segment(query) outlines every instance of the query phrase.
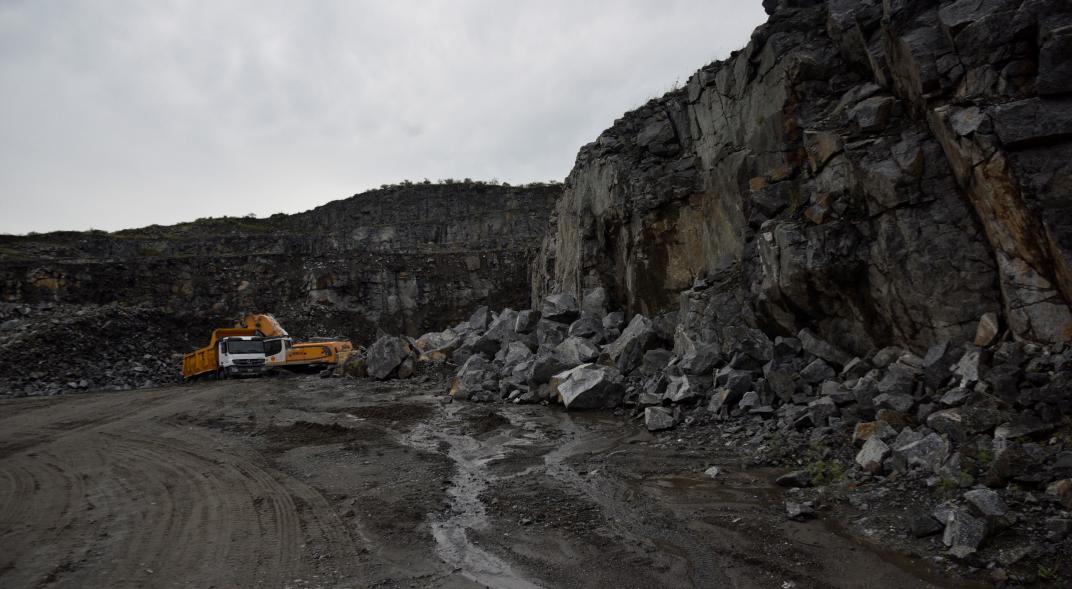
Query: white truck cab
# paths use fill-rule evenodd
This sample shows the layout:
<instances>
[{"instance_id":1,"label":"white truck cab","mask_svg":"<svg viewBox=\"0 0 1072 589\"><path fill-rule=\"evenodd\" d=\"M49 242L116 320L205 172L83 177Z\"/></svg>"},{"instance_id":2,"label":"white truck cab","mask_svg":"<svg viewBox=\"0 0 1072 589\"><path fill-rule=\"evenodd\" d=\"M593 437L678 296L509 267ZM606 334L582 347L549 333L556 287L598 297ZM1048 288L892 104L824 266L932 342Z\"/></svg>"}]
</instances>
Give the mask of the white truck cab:
<instances>
[{"instance_id":1,"label":"white truck cab","mask_svg":"<svg viewBox=\"0 0 1072 589\"><path fill-rule=\"evenodd\" d=\"M218 374L222 378L245 376L259 376L264 372L266 361L265 351L263 338L259 336L231 336L220 339L218 343Z\"/></svg>"}]
</instances>

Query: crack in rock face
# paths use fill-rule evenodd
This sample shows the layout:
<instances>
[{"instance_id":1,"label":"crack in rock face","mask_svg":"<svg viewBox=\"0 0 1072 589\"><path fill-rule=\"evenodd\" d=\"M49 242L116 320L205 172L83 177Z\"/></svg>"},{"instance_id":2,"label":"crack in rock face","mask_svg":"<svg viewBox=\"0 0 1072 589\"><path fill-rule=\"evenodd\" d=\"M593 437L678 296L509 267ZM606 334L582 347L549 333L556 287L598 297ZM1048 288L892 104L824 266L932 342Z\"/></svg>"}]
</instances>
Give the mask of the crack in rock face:
<instances>
[{"instance_id":1,"label":"crack in rock face","mask_svg":"<svg viewBox=\"0 0 1072 589\"><path fill-rule=\"evenodd\" d=\"M765 1L770 17L743 50L694 74L685 86L628 113L581 150L556 206L550 231L533 266L533 308L549 293L581 294L585 289L604 287L614 305L651 317L677 310L682 328L702 341L730 341L733 329L758 327L769 333L796 333L805 327L856 356L893 344L922 353L935 344L972 342L979 319L989 313L1015 338L1051 345L1072 338L1072 223L1067 221L1072 194L1072 106L1067 94L1072 11L1062 2L808 2Z\"/></svg>"}]
</instances>

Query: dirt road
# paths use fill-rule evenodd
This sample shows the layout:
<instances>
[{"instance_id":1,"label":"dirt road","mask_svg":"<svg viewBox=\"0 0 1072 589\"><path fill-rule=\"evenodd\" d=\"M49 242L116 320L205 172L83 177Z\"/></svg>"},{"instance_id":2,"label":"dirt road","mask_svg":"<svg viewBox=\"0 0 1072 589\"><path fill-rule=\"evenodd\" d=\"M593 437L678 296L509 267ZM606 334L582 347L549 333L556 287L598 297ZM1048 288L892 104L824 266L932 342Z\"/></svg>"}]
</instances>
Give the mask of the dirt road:
<instances>
[{"instance_id":1,"label":"dirt road","mask_svg":"<svg viewBox=\"0 0 1072 589\"><path fill-rule=\"evenodd\" d=\"M440 404L441 382L379 384L365 381L297 378L216 383L144 391L0 401L0 586L7 587L244 587L659 587L921 587L946 585L911 563L866 550L820 522L785 522L780 491L770 485L771 472L743 469L714 439L700 450L669 435L654 437L624 418L605 413L568 415L554 407ZM712 464L723 470L715 479L702 474Z\"/></svg>"}]
</instances>

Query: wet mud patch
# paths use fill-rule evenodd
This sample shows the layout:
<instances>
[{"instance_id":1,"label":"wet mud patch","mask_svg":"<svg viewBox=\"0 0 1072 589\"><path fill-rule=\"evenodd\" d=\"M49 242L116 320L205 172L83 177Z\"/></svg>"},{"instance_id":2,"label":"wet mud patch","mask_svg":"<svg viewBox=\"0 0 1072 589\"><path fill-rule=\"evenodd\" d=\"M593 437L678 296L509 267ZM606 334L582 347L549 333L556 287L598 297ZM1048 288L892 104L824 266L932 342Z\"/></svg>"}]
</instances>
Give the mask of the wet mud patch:
<instances>
[{"instance_id":1,"label":"wet mud patch","mask_svg":"<svg viewBox=\"0 0 1072 589\"><path fill-rule=\"evenodd\" d=\"M406 424L427 420L435 414L436 409L429 405L407 404L386 404L382 405L370 405L331 410L335 413L352 415L357 418L389 423L396 422Z\"/></svg>"},{"instance_id":2,"label":"wet mud patch","mask_svg":"<svg viewBox=\"0 0 1072 589\"><path fill-rule=\"evenodd\" d=\"M491 461L487 465L488 471L496 477L501 478L526 474L526 473L544 467L544 454L551 449L547 447L537 447L526 451L508 455L500 459Z\"/></svg>"},{"instance_id":3,"label":"wet mud patch","mask_svg":"<svg viewBox=\"0 0 1072 589\"><path fill-rule=\"evenodd\" d=\"M382 439L386 435L378 429L365 427L348 427L335 423L327 424L304 421L298 421L290 425L282 427L268 427L262 434L271 446L284 449L299 446L314 446L344 443L357 443Z\"/></svg>"},{"instance_id":4,"label":"wet mud patch","mask_svg":"<svg viewBox=\"0 0 1072 589\"><path fill-rule=\"evenodd\" d=\"M401 445L389 436L371 428L365 428L380 436L374 439L352 440L337 446L307 444L290 449L271 459L276 466L315 488L334 503L341 518L352 526L355 537L362 537L371 551L394 554L403 560L416 557L411 550L427 555L433 542L429 525L429 515L443 510L447 504L445 496L454 465L446 456Z\"/></svg>"},{"instance_id":5,"label":"wet mud patch","mask_svg":"<svg viewBox=\"0 0 1072 589\"><path fill-rule=\"evenodd\" d=\"M488 435L503 427L511 427L511 421L499 413L494 411L486 411L482 410L475 414L467 416L460 429L462 434L478 438Z\"/></svg>"},{"instance_id":6,"label":"wet mud patch","mask_svg":"<svg viewBox=\"0 0 1072 589\"><path fill-rule=\"evenodd\" d=\"M161 421L162 422L182 427L194 426L231 434L250 435L255 433L255 418L251 413L240 417L229 415L213 415L209 416L186 413L180 413Z\"/></svg>"},{"instance_id":7,"label":"wet mud patch","mask_svg":"<svg viewBox=\"0 0 1072 589\"><path fill-rule=\"evenodd\" d=\"M546 586L618 587L623 586L665 586L678 563L662 555L653 543L628 540L614 533L607 516L596 502L547 480L534 481L525 476L491 484L481 497L486 506L490 527L474 531L474 540L501 557L517 564L532 578L537 579ZM615 562L614 568L600 567L599 571L576 564L589 561Z\"/></svg>"},{"instance_id":8,"label":"wet mud patch","mask_svg":"<svg viewBox=\"0 0 1072 589\"><path fill-rule=\"evenodd\" d=\"M481 496L481 501L486 505L488 515L495 519L538 528L552 528L580 535L598 537L611 534L605 527L606 522L598 505L578 494L543 484L536 484L530 479L520 477L515 479L501 480L489 486Z\"/></svg>"}]
</instances>

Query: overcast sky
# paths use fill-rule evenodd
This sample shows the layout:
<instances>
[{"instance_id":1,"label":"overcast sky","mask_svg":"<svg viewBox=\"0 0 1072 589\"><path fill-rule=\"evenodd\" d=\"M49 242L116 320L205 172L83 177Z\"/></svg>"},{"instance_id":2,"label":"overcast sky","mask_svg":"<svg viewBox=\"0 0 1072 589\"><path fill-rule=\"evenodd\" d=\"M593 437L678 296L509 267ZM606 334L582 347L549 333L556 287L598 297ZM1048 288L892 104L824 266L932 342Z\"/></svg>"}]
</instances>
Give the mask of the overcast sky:
<instances>
[{"instance_id":1,"label":"overcast sky","mask_svg":"<svg viewBox=\"0 0 1072 589\"><path fill-rule=\"evenodd\" d=\"M2 0L0 14L0 233L65 229L115 229L213 216L297 212L386 183L408 179L475 178L522 182L565 178L579 149L623 113L670 89L704 64L743 46L765 16L758 0L498 0L144 1Z\"/></svg>"}]
</instances>

